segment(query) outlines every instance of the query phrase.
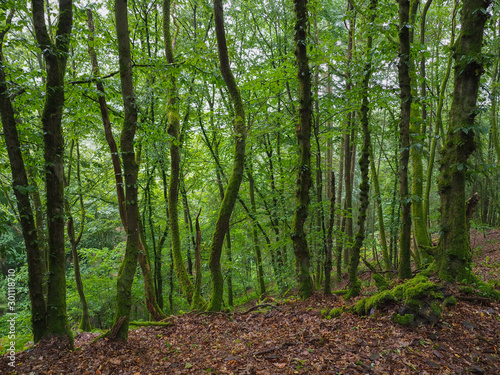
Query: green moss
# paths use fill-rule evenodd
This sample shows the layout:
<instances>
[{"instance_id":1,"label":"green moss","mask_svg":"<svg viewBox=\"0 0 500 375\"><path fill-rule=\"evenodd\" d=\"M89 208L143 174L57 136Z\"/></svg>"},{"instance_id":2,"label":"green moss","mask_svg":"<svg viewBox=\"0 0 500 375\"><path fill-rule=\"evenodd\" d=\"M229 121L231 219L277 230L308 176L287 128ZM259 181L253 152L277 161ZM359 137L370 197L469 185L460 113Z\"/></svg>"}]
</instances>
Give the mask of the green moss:
<instances>
[{"instance_id":1,"label":"green moss","mask_svg":"<svg viewBox=\"0 0 500 375\"><path fill-rule=\"evenodd\" d=\"M493 299L500 300L500 292L496 290L495 289L493 285L486 283L482 281L477 281L477 287L479 291L481 296Z\"/></svg>"},{"instance_id":2,"label":"green moss","mask_svg":"<svg viewBox=\"0 0 500 375\"><path fill-rule=\"evenodd\" d=\"M360 299L353 308L355 312L359 315L365 315L365 306L367 299Z\"/></svg>"},{"instance_id":3,"label":"green moss","mask_svg":"<svg viewBox=\"0 0 500 375\"><path fill-rule=\"evenodd\" d=\"M341 308L335 308L330 311L328 316L330 317L328 318L336 318L340 317L343 313L344 310L343 307L339 307Z\"/></svg>"},{"instance_id":4,"label":"green moss","mask_svg":"<svg viewBox=\"0 0 500 375\"><path fill-rule=\"evenodd\" d=\"M417 275L416 277L410 280L405 283L400 285L393 289L393 293L396 298L400 300L416 300L425 298L429 297L434 298L441 298L442 296L439 291L438 286L432 282L428 281L428 278L422 275Z\"/></svg>"},{"instance_id":5,"label":"green moss","mask_svg":"<svg viewBox=\"0 0 500 375\"><path fill-rule=\"evenodd\" d=\"M455 297L454 296L450 296L446 298L445 299L443 302L443 307L454 306L457 304L457 301Z\"/></svg>"},{"instance_id":6,"label":"green moss","mask_svg":"<svg viewBox=\"0 0 500 375\"><path fill-rule=\"evenodd\" d=\"M402 315L395 313L392 317L393 321L398 324L403 325L409 325L414 321L415 317L413 314L408 314Z\"/></svg>"},{"instance_id":7,"label":"green moss","mask_svg":"<svg viewBox=\"0 0 500 375\"><path fill-rule=\"evenodd\" d=\"M387 290L385 290L367 299L366 300L364 307L364 312L365 314L369 314L373 307L374 310L375 309L385 304L396 301L396 299L391 291Z\"/></svg>"},{"instance_id":8,"label":"green moss","mask_svg":"<svg viewBox=\"0 0 500 375\"><path fill-rule=\"evenodd\" d=\"M388 289L389 285L389 284L385 278L381 275L377 273L375 273L372 275L372 279L374 280L377 287L379 291L384 291Z\"/></svg>"},{"instance_id":9,"label":"green moss","mask_svg":"<svg viewBox=\"0 0 500 375\"><path fill-rule=\"evenodd\" d=\"M351 284L348 291L347 292L344 296L345 299L349 299L356 296L360 293L361 289L361 281L358 279L351 281Z\"/></svg>"},{"instance_id":10,"label":"green moss","mask_svg":"<svg viewBox=\"0 0 500 375\"><path fill-rule=\"evenodd\" d=\"M442 308L436 302L432 302L430 306L431 309L434 315L436 316L437 320L441 319L442 317Z\"/></svg>"}]
</instances>

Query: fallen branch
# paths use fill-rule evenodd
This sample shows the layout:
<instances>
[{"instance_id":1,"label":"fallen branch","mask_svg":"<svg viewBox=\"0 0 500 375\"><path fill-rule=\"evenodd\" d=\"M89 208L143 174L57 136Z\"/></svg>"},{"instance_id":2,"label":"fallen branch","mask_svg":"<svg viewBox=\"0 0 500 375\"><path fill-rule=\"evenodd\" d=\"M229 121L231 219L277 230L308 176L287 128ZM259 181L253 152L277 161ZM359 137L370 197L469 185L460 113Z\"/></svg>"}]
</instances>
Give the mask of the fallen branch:
<instances>
[{"instance_id":1,"label":"fallen branch","mask_svg":"<svg viewBox=\"0 0 500 375\"><path fill-rule=\"evenodd\" d=\"M282 345L268 349L257 352L252 355L255 356L260 356L277 351L283 349L287 347L292 346L299 344L301 343L299 342L292 343L290 342L286 342L282 344Z\"/></svg>"}]
</instances>

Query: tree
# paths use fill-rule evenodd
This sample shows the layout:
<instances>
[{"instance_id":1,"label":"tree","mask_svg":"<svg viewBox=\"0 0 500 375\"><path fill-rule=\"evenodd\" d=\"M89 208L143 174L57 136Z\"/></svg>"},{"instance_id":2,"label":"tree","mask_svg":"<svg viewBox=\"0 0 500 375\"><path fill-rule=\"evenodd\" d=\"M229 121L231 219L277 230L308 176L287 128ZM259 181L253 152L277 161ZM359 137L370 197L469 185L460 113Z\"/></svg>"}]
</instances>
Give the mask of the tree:
<instances>
[{"instance_id":1,"label":"tree","mask_svg":"<svg viewBox=\"0 0 500 375\"><path fill-rule=\"evenodd\" d=\"M295 27L295 56L298 69L299 95L299 102L298 117L296 121L296 134L299 152L297 184L295 196L296 200L294 217L292 223L291 233L296 261L296 269L299 287L299 293L302 298L308 298L313 292L313 286L310 274L310 257L304 225L308 215L308 208L310 200L309 193L311 185L311 145L310 141L312 124L311 118L313 105L311 87L311 75L309 67L307 51L307 35L308 23L307 0L294 0L294 8L296 20Z\"/></svg>"},{"instance_id":2,"label":"tree","mask_svg":"<svg viewBox=\"0 0 500 375\"><path fill-rule=\"evenodd\" d=\"M402 226L399 238L400 259L399 268L399 277L403 279L411 277L411 199L409 192L408 175L408 169L410 149L410 129L412 96L411 91L410 62L411 55L410 36L410 0L398 0L399 4L399 56L398 73L400 89L400 126L399 124L400 148L399 183L399 194L401 209L401 214Z\"/></svg>"},{"instance_id":3,"label":"tree","mask_svg":"<svg viewBox=\"0 0 500 375\"><path fill-rule=\"evenodd\" d=\"M131 289L137 265L140 238L137 179L138 175L138 165L135 154L134 141L137 125L137 108L132 77L132 73L127 6L126 0L115 0L115 15L117 39L118 44L121 90L124 109L124 117L120 140L125 180L125 203L127 243L123 260L117 277L117 302L115 314L115 325L112 331L114 339L127 341L131 304Z\"/></svg>"},{"instance_id":4,"label":"tree","mask_svg":"<svg viewBox=\"0 0 500 375\"><path fill-rule=\"evenodd\" d=\"M64 91L64 78L70 42L70 37L73 21L72 0L59 0L59 15L56 34L53 41L46 26L44 4L43 0L32 0L33 23L37 42L44 58L46 73L46 96L41 119L44 135L45 184L46 190L48 234L49 269L47 304L47 334L59 336L71 346L73 346L72 335L67 317L66 308L65 243L64 232L64 140L62 132L63 105L65 100Z\"/></svg>"},{"instance_id":5,"label":"tree","mask_svg":"<svg viewBox=\"0 0 500 375\"><path fill-rule=\"evenodd\" d=\"M208 308L209 311L217 311L221 309L223 296L223 279L220 260L224 238L229 228L229 222L237 197L240 185L243 178L244 169L246 136L247 131L246 127L245 114L240 92L230 66L229 61L224 24L223 4L221 0L214 0L213 4L214 10L214 14L215 30L217 41L220 71L229 92L231 99L235 116L234 121L234 138L235 144L233 160L233 167L219 211L211 243L209 266L211 273L211 296Z\"/></svg>"},{"instance_id":6,"label":"tree","mask_svg":"<svg viewBox=\"0 0 500 375\"><path fill-rule=\"evenodd\" d=\"M361 283L357 276L361 248L365 237L365 225L369 200L369 175L370 151L371 145L369 123L369 85L372 72L372 58L373 34L370 29L367 37L366 54L366 60L363 79L361 85L362 95L360 113L360 118L363 136L363 140L361 156L359 162L362 178L359 188L360 189L359 198L360 203L358 219L357 223L358 229L355 237L355 241L350 250L349 277L350 286L346 298L354 297L361 291ZM371 0L369 5L368 24L374 27L375 23L378 0Z\"/></svg>"},{"instance_id":7,"label":"tree","mask_svg":"<svg viewBox=\"0 0 500 375\"><path fill-rule=\"evenodd\" d=\"M179 131L180 121L177 100L178 102L177 83L176 74L173 68L170 74L168 88L167 109L168 133L170 137L170 165L171 169L168 196L168 203L170 218L170 227L174 265L177 276L184 294L189 304L195 302L193 308L200 308L201 300L193 301L193 286L185 267L181 252L181 244L178 217L178 197L180 184L179 180L180 166L180 136ZM175 64L170 27L171 9L171 4L170 0L163 0L163 30L165 45L165 52L167 64L174 68Z\"/></svg>"},{"instance_id":8,"label":"tree","mask_svg":"<svg viewBox=\"0 0 500 375\"><path fill-rule=\"evenodd\" d=\"M454 90L446 139L441 151L440 172L438 183L439 192L441 200L441 234L438 247L438 269L440 277L444 279L453 279L459 281L473 279L471 270L472 256L467 227L466 208L466 173L468 169L467 161L476 148L475 137L476 132L474 122L478 110L476 106L481 75L483 71L484 58L482 54L483 33L485 24L488 18L488 8L492 0L464 0L461 15L461 31L454 48Z\"/></svg>"},{"instance_id":9,"label":"tree","mask_svg":"<svg viewBox=\"0 0 500 375\"><path fill-rule=\"evenodd\" d=\"M40 249L32 206L29 197L30 188L21 149L21 145L16 125L17 121L7 83L7 79L4 71L3 40L9 29L13 14L13 9L7 17L6 25L0 33L0 112L6 146L9 159L12 177L12 187L15 195L27 254L28 272L28 285L31 304L31 320L35 344L46 335L47 327L46 304L43 291L44 262Z\"/></svg>"}]
</instances>

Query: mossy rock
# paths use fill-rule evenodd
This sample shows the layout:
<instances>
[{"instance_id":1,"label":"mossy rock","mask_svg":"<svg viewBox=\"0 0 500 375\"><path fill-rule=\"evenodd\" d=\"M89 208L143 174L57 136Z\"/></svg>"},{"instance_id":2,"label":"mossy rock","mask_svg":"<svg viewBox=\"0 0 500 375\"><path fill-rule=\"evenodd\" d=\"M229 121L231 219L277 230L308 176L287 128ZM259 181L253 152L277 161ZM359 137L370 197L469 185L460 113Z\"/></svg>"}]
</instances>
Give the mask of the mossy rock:
<instances>
[{"instance_id":1,"label":"mossy rock","mask_svg":"<svg viewBox=\"0 0 500 375\"><path fill-rule=\"evenodd\" d=\"M328 318L336 318L340 317L343 313L344 312L344 308L342 307L338 308L335 308L330 311L328 316L330 317Z\"/></svg>"},{"instance_id":2,"label":"mossy rock","mask_svg":"<svg viewBox=\"0 0 500 375\"><path fill-rule=\"evenodd\" d=\"M372 278L375 282L375 284L377 287L379 291L384 291L388 289L389 285L388 281L381 275L377 273L372 274Z\"/></svg>"},{"instance_id":3,"label":"mossy rock","mask_svg":"<svg viewBox=\"0 0 500 375\"><path fill-rule=\"evenodd\" d=\"M444 301L443 302L443 307L454 306L457 304L457 300L453 295L451 296L446 297Z\"/></svg>"},{"instance_id":4,"label":"mossy rock","mask_svg":"<svg viewBox=\"0 0 500 375\"><path fill-rule=\"evenodd\" d=\"M399 300L415 300L427 298L442 298L442 294L441 294L437 285L429 280L428 278L422 275L418 275L414 278L409 280L405 283L398 286L392 289L394 296Z\"/></svg>"},{"instance_id":5,"label":"mossy rock","mask_svg":"<svg viewBox=\"0 0 500 375\"><path fill-rule=\"evenodd\" d=\"M407 326L413 323L415 319L415 316L412 314L407 314L401 315L397 313L395 313L392 317L393 322L398 324Z\"/></svg>"},{"instance_id":6,"label":"mossy rock","mask_svg":"<svg viewBox=\"0 0 500 375\"><path fill-rule=\"evenodd\" d=\"M363 306L364 312L360 315L365 315L372 314L374 310L382 306L392 302L396 302L396 299L392 293L388 290L384 290L364 300L365 302Z\"/></svg>"}]
</instances>

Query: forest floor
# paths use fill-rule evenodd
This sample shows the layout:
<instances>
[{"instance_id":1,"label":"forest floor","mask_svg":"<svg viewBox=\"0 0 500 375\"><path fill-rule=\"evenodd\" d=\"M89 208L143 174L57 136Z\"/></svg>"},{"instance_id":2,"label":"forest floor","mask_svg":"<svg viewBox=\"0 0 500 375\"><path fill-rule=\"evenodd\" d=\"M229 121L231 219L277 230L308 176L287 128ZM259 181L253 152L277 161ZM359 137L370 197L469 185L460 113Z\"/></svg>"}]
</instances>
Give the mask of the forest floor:
<instances>
[{"instance_id":1,"label":"forest floor","mask_svg":"<svg viewBox=\"0 0 500 375\"><path fill-rule=\"evenodd\" d=\"M403 326L393 323L390 316L397 306L377 311L369 317L362 317L346 312L339 318L325 319L319 311L341 306L345 302L338 296L326 297L319 293L305 301L290 299L277 301L269 300L260 307L242 306L232 313L200 314L194 312L170 318L172 325L164 327L141 327L130 332L128 343L114 343L103 340L92 342L97 334L81 333L75 337L75 351L63 352L36 346L16 355L16 367L14 372L8 367L6 357L0 358L0 373L28 374L32 375L45 374L207 374L403 374L500 374L500 303L477 297L462 295L455 289L458 305L443 309L442 319L433 325ZM471 241L474 246L475 273L486 280L500 277L500 230L485 232L475 232Z\"/></svg>"}]
</instances>

